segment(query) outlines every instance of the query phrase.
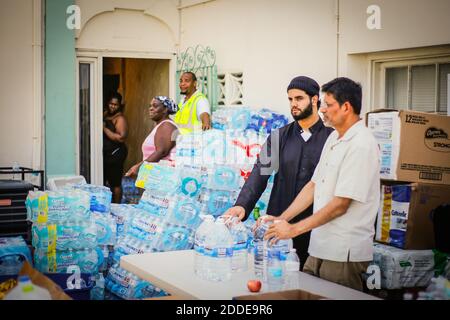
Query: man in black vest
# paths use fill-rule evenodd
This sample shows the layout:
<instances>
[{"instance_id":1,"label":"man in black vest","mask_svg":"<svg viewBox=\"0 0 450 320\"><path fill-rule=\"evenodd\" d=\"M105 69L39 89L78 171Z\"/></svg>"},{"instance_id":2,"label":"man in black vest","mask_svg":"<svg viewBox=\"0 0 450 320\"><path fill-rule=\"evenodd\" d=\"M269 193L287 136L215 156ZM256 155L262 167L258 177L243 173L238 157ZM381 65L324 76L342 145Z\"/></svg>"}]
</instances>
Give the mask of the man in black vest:
<instances>
[{"instance_id":1,"label":"man in black vest","mask_svg":"<svg viewBox=\"0 0 450 320\"><path fill-rule=\"evenodd\" d=\"M316 81L302 75L291 80L287 90L292 115L295 121L271 133L263 147L250 175L243 187L234 206L224 214L238 217L244 221L254 209L255 205L266 188L268 180L272 172L276 172L273 186L267 210L268 215L279 215L287 209L301 190L310 180L319 161L324 144L333 128L325 127L318 114L320 103L319 97L320 87ZM299 256L302 270L308 256L310 232L292 239ZM312 215L312 204L304 213L291 221L293 223Z\"/></svg>"}]
</instances>

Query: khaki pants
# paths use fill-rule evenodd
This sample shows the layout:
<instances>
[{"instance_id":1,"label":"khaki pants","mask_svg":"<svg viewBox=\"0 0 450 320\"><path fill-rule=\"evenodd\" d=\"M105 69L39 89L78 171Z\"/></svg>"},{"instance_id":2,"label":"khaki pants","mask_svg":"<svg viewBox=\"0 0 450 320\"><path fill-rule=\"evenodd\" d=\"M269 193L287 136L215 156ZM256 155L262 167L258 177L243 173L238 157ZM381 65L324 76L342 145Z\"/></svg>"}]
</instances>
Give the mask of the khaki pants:
<instances>
[{"instance_id":1,"label":"khaki pants","mask_svg":"<svg viewBox=\"0 0 450 320\"><path fill-rule=\"evenodd\" d=\"M370 262L338 262L316 258L311 256L309 256L304 266L303 271L304 272L320 278L326 280L345 286L361 291L363 291L363 286L362 273L366 272Z\"/></svg>"}]
</instances>

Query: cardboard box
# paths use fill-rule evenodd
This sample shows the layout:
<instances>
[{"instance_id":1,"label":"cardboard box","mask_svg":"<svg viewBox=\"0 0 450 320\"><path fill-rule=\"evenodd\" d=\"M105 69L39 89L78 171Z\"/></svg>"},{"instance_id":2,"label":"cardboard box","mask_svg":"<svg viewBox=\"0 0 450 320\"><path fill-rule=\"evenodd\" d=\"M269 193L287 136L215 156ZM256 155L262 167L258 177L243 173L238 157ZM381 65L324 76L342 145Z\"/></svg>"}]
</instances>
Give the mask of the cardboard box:
<instances>
[{"instance_id":1,"label":"cardboard box","mask_svg":"<svg viewBox=\"0 0 450 320\"><path fill-rule=\"evenodd\" d=\"M309 292L297 289L299 290L290 290L266 293L249 295L241 296L234 297L233 300L322 300L326 298Z\"/></svg>"},{"instance_id":2,"label":"cardboard box","mask_svg":"<svg viewBox=\"0 0 450 320\"><path fill-rule=\"evenodd\" d=\"M441 115L403 110L399 111L393 110L381 109L366 113L366 125L373 133L379 144L381 153L381 167L380 174L382 179L410 182L419 182L437 184L450 184L450 117Z\"/></svg>"},{"instance_id":3,"label":"cardboard box","mask_svg":"<svg viewBox=\"0 0 450 320\"><path fill-rule=\"evenodd\" d=\"M381 196L380 205L377 218L375 240L384 243L403 249L418 250L435 249L434 229L430 214L431 211L443 203L450 203L450 186L417 183L407 184L394 184L386 181L382 181L381 188Z\"/></svg>"}]
</instances>

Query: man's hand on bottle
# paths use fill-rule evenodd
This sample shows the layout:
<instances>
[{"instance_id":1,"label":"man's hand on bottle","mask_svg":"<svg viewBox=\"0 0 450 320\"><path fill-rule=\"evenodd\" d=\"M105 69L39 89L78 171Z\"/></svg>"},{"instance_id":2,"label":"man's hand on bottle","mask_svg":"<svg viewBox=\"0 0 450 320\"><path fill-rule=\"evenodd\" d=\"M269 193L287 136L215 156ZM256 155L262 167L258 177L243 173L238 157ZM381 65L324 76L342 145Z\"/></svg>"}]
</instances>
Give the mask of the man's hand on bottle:
<instances>
[{"instance_id":1,"label":"man's hand on bottle","mask_svg":"<svg viewBox=\"0 0 450 320\"><path fill-rule=\"evenodd\" d=\"M230 208L222 215L227 216L231 216L239 218L239 220L243 221L242 220L245 216L245 209L241 206L235 206Z\"/></svg>"},{"instance_id":2,"label":"man's hand on bottle","mask_svg":"<svg viewBox=\"0 0 450 320\"><path fill-rule=\"evenodd\" d=\"M253 233L263 222L269 222L278 219L280 219L280 217L269 215L262 215L264 216L260 216L256 221L252 229Z\"/></svg>"}]
</instances>

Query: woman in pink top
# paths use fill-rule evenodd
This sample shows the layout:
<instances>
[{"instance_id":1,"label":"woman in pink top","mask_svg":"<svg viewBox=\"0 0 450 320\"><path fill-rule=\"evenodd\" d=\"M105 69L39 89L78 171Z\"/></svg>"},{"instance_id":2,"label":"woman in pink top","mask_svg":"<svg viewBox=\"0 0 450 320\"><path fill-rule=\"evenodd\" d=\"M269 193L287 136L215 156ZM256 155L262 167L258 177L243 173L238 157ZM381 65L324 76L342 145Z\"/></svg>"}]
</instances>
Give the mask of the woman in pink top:
<instances>
[{"instance_id":1,"label":"woman in pink top","mask_svg":"<svg viewBox=\"0 0 450 320\"><path fill-rule=\"evenodd\" d=\"M130 168L130 170L124 175L135 177L137 174L141 165L144 161L151 162L158 162L161 160L174 160L176 136L178 132L176 124L169 118L169 115L177 113L178 107L174 101L164 96L158 96L153 98L149 107L149 115L156 125L145 140L142 146L143 160Z\"/></svg>"}]
</instances>

